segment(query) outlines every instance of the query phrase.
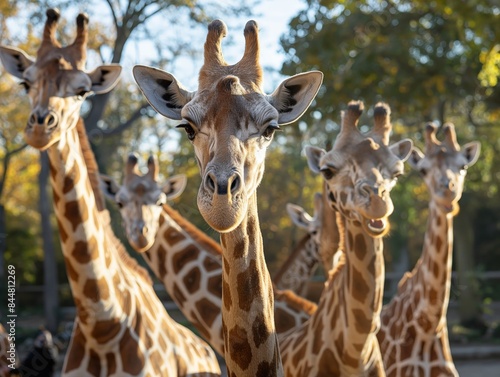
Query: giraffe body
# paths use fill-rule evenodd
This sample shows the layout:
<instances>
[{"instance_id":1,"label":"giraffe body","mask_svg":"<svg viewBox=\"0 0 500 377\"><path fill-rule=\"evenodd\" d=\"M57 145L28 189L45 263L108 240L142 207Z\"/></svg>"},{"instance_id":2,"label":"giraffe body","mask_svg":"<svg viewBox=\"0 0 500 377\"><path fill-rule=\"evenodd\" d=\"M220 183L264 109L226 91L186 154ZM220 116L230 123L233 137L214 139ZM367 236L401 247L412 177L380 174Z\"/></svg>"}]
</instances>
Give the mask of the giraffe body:
<instances>
[{"instance_id":1,"label":"giraffe body","mask_svg":"<svg viewBox=\"0 0 500 377\"><path fill-rule=\"evenodd\" d=\"M187 136L193 143L202 178L198 196L198 208L210 226L221 233L223 275L222 286L222 316L226 364L230 376L283 375L273 317L274 305L272 283L265 263L258 217L256 189L263 176L265 151L279 125L293 122L307 109L322 83L322 75L319 71L300 74L287 79L268 97L262 90L262 69L259 63L259 45L257 24L253 21L247 22L244 32L246 42L244 56L237 64L229 65L224 61L221 50L221 40L226 34L226 26L218 19L209 25L205 46L204 65L200 71L198 90L194 93L187 92L172 75L149 67L134 66L134 77L151 104L160 114L183 122L179 125L186 130Z\"/></svg>"},{"instance_id":2,"label":"giraffe body","mask_svg":"<svg viewBox=\"0 0 500 377\"><path fill-rule=\"evenodd\" d=\"M90 177L93 173L87 170L87 156L82 153L89 141L80 139L85 135L83 122L79 115L81 105L87 93L108 91L116 84L120 71L118 66L100 67L89 75L81 70L84 66L88 18L82 14L77 17L77 36L73 45L62 49L55 39L55 28L60 14L55 10L49 8L44 31L44 38L38 52L37 60L33 61L18 49L1 47L0 56L10 73L24 80L33 107L25 132L26 142L38 149L48 151L55 210L68 277L77 312L72 336L63 367L63 376L183 376L192 375L209 376L220 375L220 370L214 353L206 343L170 318L155 293L147 273L129 256L110 228L108 211L102 210L95 184L97 180Z\"/></svg>"},{"instance_id":3,"label":"giraffe body","mask_svg":"<svg viewBox=\"0 0 500 377\"><path fill-rule=\"evenodd\" d=\"M415 147L409 160L411 166L421 173L430 192L429 215L422 254L412 271L406 273L399 283L396 295L383 309L381 315L381 328L378 337L388 376L458 376L450 351L446 316L451 284L453 240L453 218L458 211L458 202L462 194L466 169L475 163L479 154L479 143L473 142L466 145L461 149L457 142L453 124L444 124L445 141L441 142L436 139L436 126L428 123L425 136L426 144L425 155Z\"/></svg>"}]
</instances>

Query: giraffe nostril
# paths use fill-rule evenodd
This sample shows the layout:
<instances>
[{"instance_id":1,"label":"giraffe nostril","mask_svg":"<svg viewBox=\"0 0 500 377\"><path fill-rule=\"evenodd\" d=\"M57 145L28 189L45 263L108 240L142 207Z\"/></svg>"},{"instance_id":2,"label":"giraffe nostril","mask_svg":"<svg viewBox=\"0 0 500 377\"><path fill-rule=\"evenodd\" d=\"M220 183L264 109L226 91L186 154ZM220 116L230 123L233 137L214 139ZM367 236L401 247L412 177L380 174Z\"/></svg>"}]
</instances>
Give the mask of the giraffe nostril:
<instances>
[{"instance_id":1,"label":"giraffe nostril","mask_svg":"<svg viewBox=\"0 0 500 377\"><path fill-rule=\"evenodd\" d=\"M215 192L216 186L214 179L212 178L212 174L207 174L205 180L205 186L211 193Z\"/></svg>"},{"instance_id":2,"label":"giraffe nostril","mask_svg":"<svg viewBox=\"0 0 500 377\"><path fill-rule=\"evenodd\" d=\"M28 121L28 126L32 126L36 124L37 120L37 116L36 118L35 114L31 114Z\"/></svg>"},{"instance_id":3,"label":"giraffe nostril","mask_svg":"<svg viewBox=\"0 0 500 377\"><path fill-rule=\"evenodd\" d=\"M46 116L45 122L46 124L49 129L53 128L57 126L56 117L54 115L50 114Z\"/></svg>"},{"instance_id":4,"label":"giraffe nostril","mask_svg":"<svg viewBox=\"0 0 500 377\"><path fill-rule=\"evenodd\" d=\"M231 193L234 193L239 189L240 185L240 179L239 175L236 174L232 180L230 189Z\"/></svg>"}]
</instances>

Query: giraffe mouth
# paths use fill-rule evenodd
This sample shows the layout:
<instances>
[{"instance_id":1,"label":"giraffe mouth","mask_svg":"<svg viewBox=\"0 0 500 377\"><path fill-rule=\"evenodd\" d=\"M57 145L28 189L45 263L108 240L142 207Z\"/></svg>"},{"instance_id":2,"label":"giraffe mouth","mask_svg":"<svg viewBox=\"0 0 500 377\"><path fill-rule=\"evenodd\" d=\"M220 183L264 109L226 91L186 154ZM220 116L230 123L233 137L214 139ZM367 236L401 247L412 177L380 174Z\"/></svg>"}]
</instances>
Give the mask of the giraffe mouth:
<instances>
[{"instance_id":1,"label":"giraffe mouth","mask_svg":"<svg viewBox=\"0 0 500 377\"><path fill-rule=\"evenodd\" d=\"M382 219L369 219L366 224L369 231L374 234L376 235L380 235L386 231L387 227L387 223L386 219L380 218Z\"/></svg>"}]
</instances>

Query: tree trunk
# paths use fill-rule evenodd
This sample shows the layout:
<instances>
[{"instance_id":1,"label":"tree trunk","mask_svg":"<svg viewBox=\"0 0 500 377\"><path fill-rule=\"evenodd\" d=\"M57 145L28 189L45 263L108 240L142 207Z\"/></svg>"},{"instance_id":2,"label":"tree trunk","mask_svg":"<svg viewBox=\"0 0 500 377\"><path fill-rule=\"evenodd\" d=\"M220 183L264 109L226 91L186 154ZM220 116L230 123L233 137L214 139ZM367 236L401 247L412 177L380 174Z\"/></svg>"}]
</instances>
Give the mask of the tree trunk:
<instances>
[{"instance_id":1,"label":"tree trunk","mask_svg":"<svg viewBox=\"0 0 500 377\"><path fill-rule=\"evenodd\" d=\"M465 192L460 203L461 208L459 213L454 220L454 247L456 262L456 270L458 277L458 288L459 294L458 298L460 323L467 325L479 324L483 322L481 318L482 310L482 303L477 272L475 265L473 252L474 246L474 220L475 214L474 205Z\"/></svg>"},{"instance_id":2,"label":"tree trunk","mask_svg":"<svg viewBox=\"0 0 500 377\"><path fill-rule=\"evenodd\" d=\"M58 309L59 305L58 294L58 289L57 266L54 245L53 234L50 220L51 210L49 196L48 192L49 164L48 156L46 152L41 152L40 162L41 167L39 175L39 208L41 216L42 239L44 255L44 311L46 328L53 333L57 330L58 322Z\"/></svg>"}]
</instances>

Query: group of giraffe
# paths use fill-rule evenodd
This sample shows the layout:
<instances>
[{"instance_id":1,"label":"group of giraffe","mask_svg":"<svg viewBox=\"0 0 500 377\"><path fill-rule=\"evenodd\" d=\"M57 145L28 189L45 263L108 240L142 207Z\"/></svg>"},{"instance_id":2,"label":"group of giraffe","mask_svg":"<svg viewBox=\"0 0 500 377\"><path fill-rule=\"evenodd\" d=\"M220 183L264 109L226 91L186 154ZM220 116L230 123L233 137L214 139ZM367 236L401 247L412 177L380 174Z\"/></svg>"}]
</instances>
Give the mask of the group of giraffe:
<instances>
[{"instance_id":1,"label":"group of giraffe","mask_svg":"<svg viewBox=\"0 0 500 377\"><path fill-rule=\"evenodd\" d=\"M453 234L452 223L463 188L466 171L479 157L479 142L458 145L453 124L443 125L444 141L436 139L437 127L428 123L425 132L425 154L416 148L408 138L389 145L391 126L389 105L380 102L374 108L374 127L364 134L357 127L364 103L351 100L342 116L340 131L330 152L309 145L305 151L311 171L323 175L324 191L315 197L315 215L311 218L300 207L289 205L291 217L309 231L288 265L272 281L266 265L257 209L257 188L263 177L266 151L277 129L300 118L314 99L324 79L321 72L313 71L286 78L270 96L264 93L257 24L250 20L244 28L245 50L241 61L231 66L224 61L221 44L228 30L220 19L209 23L197 91L190 92L171 74L149 66L135 66L132 74L151 106L162 116L178 121L192 143L202 179L197 202L204 220L220 234L220 246L169 206L166 201L180 195L187 182L181 174L160 183L158 161L150 156L145 175L139 171L137 155L128 156L122 186L99 173L79 112L87 95L109 92L116 84L122 69L116 65L103 65L89 73L85 73L88 16L78 15L75 43L62 48L55 36L59 12L49 8L41 45L34 59L18 48L0 46L0 58L6 70L23 82L31 102L31 113L24 133L27 144L48 152L55 209L67 272L77 312L72 336L63 367L64 376L213 376L222 375L214 350L224 358L229 376L457 376L448 345L446 314L450 288ZM392 302L382 307L384 280L383 236L389 231L389 217L394 209L390 194L407 162L421 173L430 191L429 218L422 255L413 271L405 275ZM203 339L173 320L155 294L148 274L127 253L112 231L102 192L112 198L120 209L129 243L144 259ZM304 293L304 283L320 262L329 275L317 305L282 287Z\"/></svg>"}]
</instances>

